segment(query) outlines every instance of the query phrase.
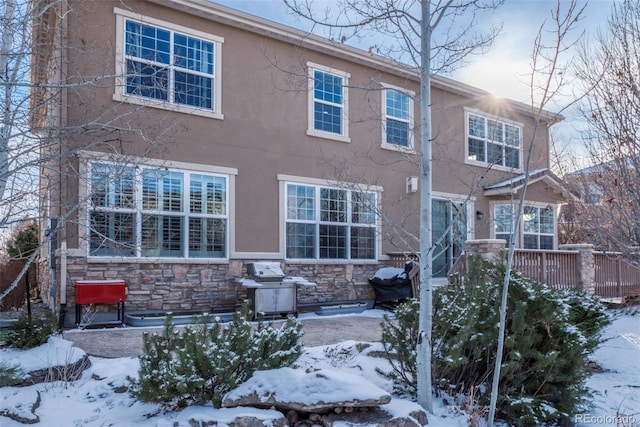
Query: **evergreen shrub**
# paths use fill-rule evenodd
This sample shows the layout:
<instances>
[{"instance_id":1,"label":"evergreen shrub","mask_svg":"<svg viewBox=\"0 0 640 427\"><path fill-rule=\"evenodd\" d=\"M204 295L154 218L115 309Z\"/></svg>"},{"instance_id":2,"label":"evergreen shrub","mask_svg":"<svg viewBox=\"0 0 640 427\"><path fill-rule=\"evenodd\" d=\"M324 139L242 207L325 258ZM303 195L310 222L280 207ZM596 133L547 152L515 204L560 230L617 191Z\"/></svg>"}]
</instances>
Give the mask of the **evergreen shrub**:
<instances>
[{"instance_id":1,"label":"evergreen shrub","mask_svg":"<svg viewBox=\"0 0 640 427\"><path fill-rule=\"evenodd\" d=\"M605 308L596 297L568 290L557 290L513 272L509 286L505 341L496 415L514 425L532 425L569 421L571 416L586 405L589 394L584 382L589 374L587 359L602 341L603 330L610 322ZM488 263L477 257L470 261L470 268L464 280L452 280L448 285L434 290L432 339L433 343L432 374L433 383L437 390L453 396L474 394L480 405L488 405L497 350L500 299L505 275L505 266ZM383 343L390 353L393 371L386 375L395 382L397 388L415 394L415 352L417 340L418 301L409 301L406 307L399 307L398 326L392 326L387 318L383 324ZM409 336L401 328L410 326L413 335ZM408 369L400 376L401 369Z\"/></svg>"},{"instance_id":2,"label":"evergreen shrub","mask_svg":"<svg viewBox=\"0 0 640 427\"><path fill-rule=\"evenodd\" d=\"M252 327L250 319L254 316L246 302L240 310L235 313L231 322L224 324L217 319L212 320L203 315L201 324L194 327L187 326L180 334L172 323L171 317L167 316L163 334L144 334L143 339L143 354L140 358L139 379L130 379L132 396L146 402L160 403L167 408L181 407L211 403L219 408L224 394L233 389L251 377L255 371L273 369L292 365L302 352L302 344L298 342L302 335L301 325L296 318L288 318L279 329L261 320Z\"/></svg>"},{"instance_id":3,"label":"evergreen shrub","mask_svg":"<svg viewBox=\"0 0 640 427\"><path fill-rule=\"evenodd\" d=\"M19 365L13 364L6 361L0 361L0 387L14 386L22 382L24 377L24 372Z\"/></svg>"},{"instance_id":4,"label":"evergreen shrub","mask_svg":"<svg viewBox=\"0 0 640 427\"><path fill-rule=\"evenodd\" d=\"M24 349L34 348L47 342L48 338L57 331L57 320L55 315L51 312L47 311L42 317L36 317L23 314L8 328L7 332L4 336L5 343L7 346Z\"/></svg>"}]
</instances>

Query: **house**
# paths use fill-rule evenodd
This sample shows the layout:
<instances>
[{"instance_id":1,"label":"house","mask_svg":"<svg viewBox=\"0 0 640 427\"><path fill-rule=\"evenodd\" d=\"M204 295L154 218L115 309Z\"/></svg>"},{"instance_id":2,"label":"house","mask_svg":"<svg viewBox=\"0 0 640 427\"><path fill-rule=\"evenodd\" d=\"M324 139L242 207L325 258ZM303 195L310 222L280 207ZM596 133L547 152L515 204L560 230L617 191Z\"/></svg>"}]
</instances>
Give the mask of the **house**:
<instances>
[{"instance_id":1,"label":"house","mask_svg":"<svg viewBox=\"0 0 640 427\"><path fill-rule=\"evenodd\" d=\"M74 281L120 279L128 283L127 308L136 310L218 308L236 305L247 293L231 279L246 275L246 263L258 260L279 260L288 274L308 278L317 284L297 291L298 304L367 299L374 295L367 279L389 262L389 253L418 250L419 202L418 74L415 69L358 49L204 0L69 0L65 2L37 2L43 9L34 25L34 131L47 138L48 167L42 168L42 211L51 246L41 254L49 278L43 286L52 306L74 304ZM433 126L433 197L434 275L443 278L469 239L506 238L514 205L524 188L523 178L526 155L533 141L531 169L535 171L526 189L525 219L514 243L517 247L551 249L557 247L557 213L566 196L549 168L549 129L559 117L546 111L537 119L527 104L495 98L487 92L439 75L432 78Z\"/></svg>"},{"instance_id":2,"label":"house","mask_svg":"<svg viewBox=\"0 0 640 427\"><path fill-rule=\"evenodd\" d=\"M593 244L599 251L619 251L628 255L637 253L637 249L640 244L640 224L637 219L640 213L637 169L640 159L636 156L623 156L567 173L564 178L565 186L580 196L577 200L571 201L562 207L559 222L559 237L562 242L570 243L583 242Z\"/></svg>"}]
</instances>

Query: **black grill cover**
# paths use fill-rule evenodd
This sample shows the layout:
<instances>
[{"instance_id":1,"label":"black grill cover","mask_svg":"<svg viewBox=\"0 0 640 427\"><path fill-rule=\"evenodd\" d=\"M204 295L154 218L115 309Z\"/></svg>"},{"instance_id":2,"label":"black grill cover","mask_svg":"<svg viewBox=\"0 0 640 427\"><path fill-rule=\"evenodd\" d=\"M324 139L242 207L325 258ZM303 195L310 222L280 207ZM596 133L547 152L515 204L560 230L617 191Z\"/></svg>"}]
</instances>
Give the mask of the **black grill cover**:
<instances>
[{"instance_id":1,"label":"black grill cover","mask_svg":"<svg viewBox=\"0 0 640 427\"><path fill-rule=\"evenodd\" d=\"M374 277L367 279L373 288L375 293L375 301L380 303L401 300L412 297L412 288L410 279L407 278L407 271L411 270L412 266L409 262L403 271L401 268L394 269L388 268L378 270ZM387 272L397 270L397 274L389 275Z\"/></svg>"}]
</instances>

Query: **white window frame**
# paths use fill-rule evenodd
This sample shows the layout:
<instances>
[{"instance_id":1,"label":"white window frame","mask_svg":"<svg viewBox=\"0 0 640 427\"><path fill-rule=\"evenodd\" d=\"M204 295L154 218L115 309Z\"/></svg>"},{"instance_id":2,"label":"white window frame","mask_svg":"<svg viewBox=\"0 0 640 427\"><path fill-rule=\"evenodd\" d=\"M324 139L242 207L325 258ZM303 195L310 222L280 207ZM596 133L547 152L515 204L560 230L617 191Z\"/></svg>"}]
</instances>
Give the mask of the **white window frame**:
<instances>
[{"instance_id":1,"label":"white window frame","mask_svg":"<svg viewBox=\"0 0 640 427\"><path fill-rule=\"evenodd\" d=\"M111 156L93 152L83 151L79 153L81 160L81 174L86 177L80 188L79 195L81 200L87 200L79 209L80 217L85 219L80 223L80 234L81 238L79 255L86 256L89 262L156 262L164 260L179 260L186 263L226 263L235 249L235 178L238 169L180 162L171 162L144 158L126 158L119 156ZM188 192L182 196L182 211L175 214L184 218L182 226L182 234L185 239L182 256L141 256L141 216L150 212L142 209L142 182L141 178L143 169L157 169L180 172L184 174L183 191L190 188L190 178L191 174L221 177L226 180L226 211L224 215L208 215L190 211ZM113 212L130 212L136 215L135 222L135 253L130 256L118 255L91 255L89 242L91 233L90 222L91 212L96 209L90 206L91 184L91 167L92 163L98 163L122 166L132 166L136 168L135 198L135 206L131 209L104 209ZM189 225L187 220L191 218L221 218L226 221L224 257L189 257L189 246L188 241ZM175 212L161 212L173 216Z\"/></svg>"},{"instance_id":2,"label":"white window frame","mask_svg":"<svg viewBox=\"0 0 640 427\"><path fill-rule=\"evenodd\" d=\"M325 66L311 62L307 62L308 76L308 122L307 135L344 142L350 142L349 133L349 103L348 88L350 73ZM342 104L334 104L324 101L318 101L325 104L335 106L340 106L342 110L341 113L341 133L339 134L315 129L315 81L314 72L317 71L337 76L342 78Z\"/></svg>"},{"instance_id":3,"label":"white window frame","mask_svg":"<svg viewBox=\"0 0 640 427\"><path fill-rule=\"evenodd\" d=\"M415 92L392 85L383 82L381 85L383 89L381 92L381 111L382 123L381 127L382 131L381 146L384 149L412 153L416 153L414 142L414 104ZM408 112L409 116L407 121L408 129L408 145L407 147L395 144L391 144L387 143L387 128L386 124L388 119L403 121L403 119L396 117L387 115L387 91L393 91L401 93L408 97L409 104L408 107Z\"/></svg>"},{"instance_id":4,"label":"white window frame","mask_svg":"<svg viewBox=\"0 0 640 427\"><path fill-rule=\"evenodd\" d=\"M381 252L381 224L378 212L380 208L382 187L378 186L367 185L285 175L278 175L280 186L281 213L280 217L281 229L281 240L280 244L282 256L289 262L312 263L323 263L327 262L348 263L354 262L363 263L376 263L380 257ZM372 224L357 223L351 222L351 203L347 202L347 222L334 223L321 221L320 214L320 192L321 188L347 191L348 193L355 192L362 192L374 194L376 206L373 213L375 217ZM287 226L288 222L304 223L313 224L315 227L314 256L310 258L287 258ZM288 220L287 190L289 184L310 187L314 188L314 220ZM321 225L332 225L335 224L348 227L346 254L346 258L321 258L319 243L320 238L318 230ZM374 229L374 251L373 258L351 258L350 249L350 230L354 227L369 227Z\"/></svg>"},{"instance_id":5,"label":"white window frame","mask_svg":"<svg viewBox=\"0 0 640 427\"><path fill-rule=\"evenodd\" d=\"M465 163L473 165L485 167L490 166L498 170L514 172L521 172L523 169L523 155L524 147L523 145L524 135L523 136L524 124L502 118L476 110L465 108L465 137L464 141L465 151ZM470 135L469 119L471 115L479 117L485 120L485 124L491 122L518 128L519 136L518 157L519 168L515 168L495 163L488 162L487 143L500 144L504 149L509 145L504 141L495 141L487 136L488 130L488 125L485 126L485 133L484 137L474 136ZM470 159L469 142L470 138L483 141L485 160L480 160Z\"/></svg>"},{"instance_id":6,"label":"white window frame","mask_svg":"<svg viewBox=\"0 0 640 427\"><path fill-rule=\"evenodd\" d=\"M525 218L521 219L515 238L515 242L516 248L524 248L524 239L525 235L534 235L538 236L538 247L539 245L539 236L550 236L553 240L553 247L550 249L542 249L545 250L555 250L557 246L558 214L558 206L551 204L547 204L539 202L530 202L525 202L525 207L533 208L543 210L547 210L551 209L553 212L553 233L543 233L539 231L534 233L530 232L525 232ZM490 202L491 228L491 238L495 239L500 237L496 236L496 224L495 210L497 206L507 206L511 207L512 219L518 206L515 202L512 203L507 201L501 202ZM508 233L499 233L503 235Z\"/></svg>"},{"instance_id":7,"label":"white window frame","mask_svg":"<svg viewBox=\"0 0 640 427\"><path fill-rule=\"evenodd\" d=\"M222 112L222 46L225 38L165 21L149 17L118 8L113 8L116 19L116 51L115 70L116 82L113 100L122 102L167 110L222 120L224 116ZM172 32L176 32L204 40L214 44L214 63L212 109L201 108L126 93L126 65L125 54L126 50L125 43L125 19L133 20L143 24L152 25Z\"/></svg>"}]
</instances>

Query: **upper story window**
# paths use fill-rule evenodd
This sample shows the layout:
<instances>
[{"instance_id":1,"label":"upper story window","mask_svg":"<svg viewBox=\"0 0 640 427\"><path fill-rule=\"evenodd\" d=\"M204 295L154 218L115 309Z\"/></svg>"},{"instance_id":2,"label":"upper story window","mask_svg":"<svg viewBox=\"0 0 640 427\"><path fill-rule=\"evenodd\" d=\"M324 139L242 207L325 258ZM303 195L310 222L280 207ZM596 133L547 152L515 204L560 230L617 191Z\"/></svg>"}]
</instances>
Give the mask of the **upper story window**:
<instances>
[{"instance_id":1,"label":"upper story window","mask_svg":"<svg viewBox=\"0 0 640 427\"><path fill-rule=\"evenodd\" d=\"M553 209L546 207L542 207L530 205L526 205L523 210L522 225L521 230L518 230L517 234L522 235L523 249L542 249L553 250L555 238L555 213ZM510 235L515 212L515 207L510 204L498 204L494 206L494 234L496 239L506 239L508 246L511 242Z\"/></svg>"},{"instance_id":2,"label":"upper story window","mask_svg":"<svg viewBox=\"0 0 640 427\"><path fill-rule=\"evenodd\" d=\"M376 238L377 234L376 215L376 193L305 184L286 183L286 244L286 258L294 259L376 259Z\"/></svg>"},{"instance_id":3,"label":"upper story window","mask_svg":"<svg viewBox=\"0 0 640 427\"><path fill-rule=\"evenodd\" d=\"M517 170L521 169L522 147L522 126L507 122L471 113L467 113L466 140L467 138L467 161L484 165L497 166Z\"/></svg>"},{"instance_id":4,"label":"upper story window","mask_svg":"<svg viewBox=\"0 0 640 427\"><path fill-rule=\"evenodd\" d=\"M348 121L348 94L347 85L350 74L316 64L308 63L309 71L309 121L307 134L332 139L349 142Z\"/></svg>"},{"instance_id":5,"label":"upper story window","mask_svg":"<svg viewBox=\"0 0 640 427\"><path fill-rule=\"evenodd\" d=\"M413 101L410 93L395 88L387 87L382 91L383 97L383 147L387 148L409 150L413 150L413 139L412 135L413 119L412 113Z\"/></svg>"},{"instance_id":6,"label":"upper story window","mask_svg":"<svg viewBox=\"0 0 640 427\"><path fill-rule=\"evenodd\" d=\"M89 166L89 256L207 258L226 258L228 253L228 177L224 175L200 173L162 168L144 167L102 162L92 162Z\"/></svg>"},{"instance_id":7,"label":"upper story window","mask_svg":"<svg viewBox=\"0 0 640 427\"><path fill-rule=\"evenodd\" d=\"M123 75L114 98L118 100L179 111L216 118L222 118L221 109L220 65L222 38L146 17L136 17L129 12L116 9L118 16L118 26L119 46L122 46L122 52L118 54L118 66Z\"/></svg>"}]
</instances>

